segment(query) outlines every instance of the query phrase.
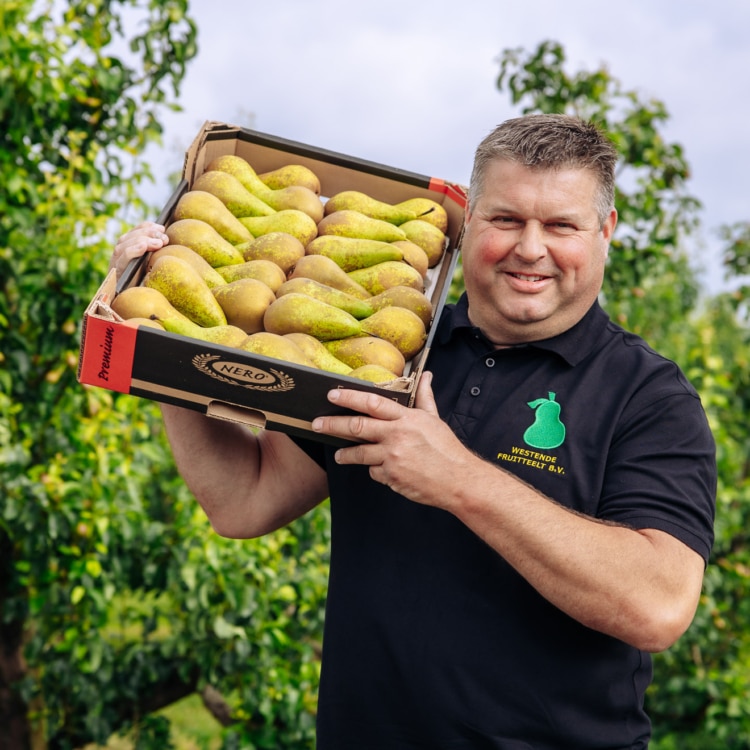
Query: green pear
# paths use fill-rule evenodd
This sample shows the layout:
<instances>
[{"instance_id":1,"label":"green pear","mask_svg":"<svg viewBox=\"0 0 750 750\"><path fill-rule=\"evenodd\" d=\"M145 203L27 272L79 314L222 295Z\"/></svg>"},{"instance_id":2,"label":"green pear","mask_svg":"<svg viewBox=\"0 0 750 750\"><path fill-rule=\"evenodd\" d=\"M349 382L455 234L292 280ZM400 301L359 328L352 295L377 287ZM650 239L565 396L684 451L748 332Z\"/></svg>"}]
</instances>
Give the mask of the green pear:
<instances>
[{"instance_id":1,"label":"green pear","mask_svg":"<svg viewBox=\"0 0 750 750\"><path fill-rule=\"evenodd\" d=\"M439 228L428 222L420 219L405 222L400 227L406 235L406 239L420 246L426 253L428 257L428 264L430 269L439 263L444 253L446 242L446 236Z\"/></svg>"},{"instance_id":2,"label":"green pear","mask_svg":"<svg viewBox=\"0 0 750 750\"><path fill-rule=\"evenodd\" d=\"M280 266L271 260L259 258L242 263L217 268L215 271L225 283L235 281L242 278L251 278L256 279L264 283L275 293L286 280L286 274Z\"/></svg>"},{"instance_id":3,"label":"green pear","mask_svg":"<svg viewBox=\"0 0 750 750\"><path fill-rule=\"evenodd\" d=\"M306 254L319 254L331 258L346 272L371 266L387 260L403 260L403 252L394 244L382 241L333 235L320 235L312 240L306 247Z\"/></svg>"},{"instance_id":4,"label":"green pear","mask_svg":"<svg viewBox=\"0 0 750 750\"><path fill-rule=\"evenodd\" d=\"M246 339L248 334L240 328L229 324L223 324L205 327L196 324L191 321L187 321L174 318L154 319L167 331L211 343L236 348Z\"/></svg>"},{"instance_id":5,"label":"green pear","mask_svg":"<svg viewBox=\"0 0 750 750\"><path fill-rule=\"evenodd\" d=\"M410 210L416 214L414 218L426 221L434 225L444 233L448 231L448 214L444 207L439 203L429 198L415 197L401 202L395 205L403 210Z\"/></svg>"},{"instance_id":6,"label":"green pear","mask_svg":"<svg viewBox=\"0 0 750 750\"><path fill-rule=\"evenodd\" d=\"M285 334L284 337L294 342L315 365L318 368L335 374L346 375L350 373L352 368L347 365L333 356L321 341L308 334L297 332Z\"/></svg>"},{"instance_id":7,"label":"green pear","mask_svg":"<svg viewBox=\"0 0 750 750\"><path fill-rule=\"evenodd\" d=\"M226 154L215 158L206 166L206 171L224 171L236 177L247 190L278 211L287 210L298 210L305 213L316 223L323 217L324 207L320 197L315 192L304 186L294 185L276 190L270 188L262 181L253 168L245 159L236 155Z\"/></svg>"},{"instance_id":8,"label":"green pear","mask_svg":"<svg viewBox=\"0 0 750 750\"><path fill-rule=\"evenodd\" d=\"M370 217L358 211L347 209L343 209L326 215L317 225L317 233L321 235L333 235L378 240L386 242L408 239L402 229L387 221Z\"/></svg>"},{"instance_id":9,"label":"green pear","mask_svg":"<svg viewBox=\"0 0 750 750\"><path fill-rule=\"evenodd\" d=\"M367 290L372 295L376 295L391 287L399 285L412 287L420 291L424 291L424 278L416 269L406 263L399 261L386 261L370 267L349 272L348 276Z\"/></svg>"},{"instance_id":10,"label":"green pear","mask_svg":"<svg viewBox=\"0 0 750 750\"><path fill-rule=\"evenodd\" d=\"M152 328L163 331L165 330L164 326L157 320L149 318L138 317L134 317L123 321L122 324L131 327L137 328L141 326Z\"/></svg>"},{"instance_id":11,"label":"green pear","mask_svg":"<svg viewBox=\"0 0 750 750\"><path fill-rule=\"evenodd\" d=\"M214 296L224 313L228 323L240 328L248 334L252 334L263 330L264 326L263 320L266 311L275 299L274 292L265 284L259 280L251 278L239 278L213 290Z\"/></svg>"},{"instance_id":12,"label":"green pear","mask_svg":"<svg viewBox=\"0 0 750 750\"><path fill-rule=\"evenodd\" d=\"M285 281L276 291L277 298L290 293L297 293L306 294L343 310L358 319L363 319L373 314L374 310L368 301L353 296L343 291L309 278L301 277L294 277Z\"/></svg>"},{"instance_id":13,"label":"green pear","mask_svg":"<svg viewBox=\"0 0 750 750\"><path fill-rule=\"evenodd\" d=\"M423 278L426 278L429 268L429 257L423 248L408 240L401 240L390 243L401 251L403 260L420 272Z\"/></svg>"},{"instance_id":14,"label":"green pear","mask_svg":"<svg viewBox=\"0 0 750 750\"><path fill-rule=\"evenodd\" d=\"M182 245L175 245L169 244L159 249L150 253L147 266L148 271L157 259L165 255L174 255L183 259L190 263L199 273L209 287L210 288L222 285L226 283L224 278L200 255L189 247Z\"/></svg>"},{"instance_id":15,"label":"green pear","mask_svg":"<svg viewBox=\"0 0 750 750\"><path fill-rule=\"evenodd\" d=\"M405 368L405 358L397 348L387 340L368 335L362 335L347 338L323 342L326 347L334 356L347 364L354 369L370 364L379 365L400 377L403 373Z\"/></svg>"},{"instance_id":16,"label":"green pear","mask_svg":"<svg viewBox=\"0 0 750 750\"><path fill-rule=\"evenodd\" d=\"M252 216L263 216L272 214L277 211L246 189L238 179L229 173L214 170L209 172L205 172L194 181L192 189L206 191L216 196L235 217Z\"/></svg>"},{"instance_id":17,"label":"green pear","mask_svg":"<svg viewBox=\"0 0 750 750\"><path fill-rule=\"evenodd\" d=\"M288 164L273 170L258 174L258 176L264 183L269 188L276 190L296 185L306 187L317 195L320 195L321 189L320 181L316 173L306 166L297 164Z\"/></svg>"},{"instance_id":18,"label":"green pear","mask_svg":"<svg viewBox=\"0 0 750 750\"><path fill-rule=\"evenodd\" d=\"M172 218L176 220L183 219L200 219L211 225L226 240L234 245L249 241L253 238L249 231L234 215L219 198L209 192L194 189L188 191L181 196L174 209Z\"/></svg>"},{"instance_id":19,"label":"green pear","mask_svg":"<svg viewBox=\"0 0 750 750\"><path fill-rule=\"evenodd\" d=\"M423 349L427 338L425 325L417 314L405 308L391 305L382 308L361 322L361 330L370 335L389 341L401 352L407 362Z\"/></svg>"},{"instance_id":20,"label":"green pear","mask_svg":"<svg viewBox=\"0 0 750 750\"><path fill-rule=\"evenodd\" d=\"M245 351L271 358L309 367L313 369L318 369L309 357L305 355L299 346L285 336L265 331L261 331L247 337L239 347Z\"/></svg>"},{"instance_id":21,"label":"green pear","mask_svg":"<svg viewBox=\"0 0 750 750\"><path fill-rule=\"evenodd\" d=\"M306 294L290 293L277 298L266 310L263 321L264 330L281 335L294 332L306 333L322 341L359 335L361 331L360 322L347 312Z\"/></svg>"},{"instance_id":22,"label":"green pear","mask_svg":"<svg viewBox=\"0 0 750 750\"><path fill-rule=\"evenodd\" d=\"M145 319L182 316L185 320L189 319L174 307L164 294L157 289L144 286L133 286L125 289L115 296L110 306L115 313L125 320L138 318Z\"/></svg>"},{"instance_id":23,"label":"green pear","mask_svg":"<svg viewBox=\"0 0 750 750\"><path fill-rule=\"evenodd\" d=\"M342 210L353 210L375 219L386 221L393 224L398 225L410 220L417 218L417 213L409 208L380 201L362 192L354 190L347 190L335 194L329 198L325 205L325 215Z\"/></svg>"},{"instance_id":24,"label":"green pear","mask_svg":"<svg viewBox=\"0 0 750 750\"><path fill-rule=\"evenodd\" d=\"M349 377L370 382L377 384L386 384L398 378L397 375L381 365L373 364L366 364L354 369L348 373Z\"/></svg>"},{"instance_id":25,"label":"green pear","mask_svg":"<svg viewBox=\"0 0 750 750\"><path fill-rule=\"evenodd\" d=\"M287 274L293 267L305 254L305 247L297 237L285 232L270 232L255 238L242 253L245 261L260 259L266 259L275 263Z\"/></svg>"},{"instance_id":26,"label":"green pear","mask_svg":"<svg viewBox=\"0 0 750 750\"><path fill-rule=\"evenodd\" d=\"M282 232L296 236L305 247L317 234L318 229L314 220L304 212L292 209L278 210L275 214L268 216L246 217L240 217L240 221L251 233L255 237L273 232Z\"/></svg>"},{"instance_id":27,"label":"green pear","mask_svg":"<svg viewBox=\"0 0 750 750\"><path fill-rule=\"evenodd\" d=\"M214 268L231 264L243 262L242 252L236 247L225 239L209 224L199 219L180 219L170 224L165 230L171 244L179 244L184 245L192 249L200 255Z\"/></svg>"},{"instance_id":28,"label":"green pear","mask_svg":"<svg viewBox=\"0 0 750 750\"><path fill-rule=\"evenodd\" d=\"M373 310L379 310L386 306L393 305L406 308L418 315L426 328L430 325L433 313L433 305L429 298L422 292L412 287L398 285L389 288L378 294L371 297L368 301Z\"/></svg>"},{"instance_id":29,"label":"green pear","mask_svg":"<svg viewBox=\"0 0 750 750\"><path fill-rule=\"evenodd\" d=\"M204 327L227 324L226 316L211 290L196 270L186 261L176 256L165 255L157 260L143 279L143 286L159 290L176 309L195 323Z\"/></svg>"},{"instance_id":30,"label":"green pear","mask_svg":"<svg viewBox=\"0 0 750 750\"><path fill-rule=\"evenodd\" d=\"M341 290L354 297L365 300L371 296L369 292L340 268L336 262L323 255L305 255L297 261L288 274L288 279L300 277L313 279L328 286Z\"/></svg>"}]
</instances>

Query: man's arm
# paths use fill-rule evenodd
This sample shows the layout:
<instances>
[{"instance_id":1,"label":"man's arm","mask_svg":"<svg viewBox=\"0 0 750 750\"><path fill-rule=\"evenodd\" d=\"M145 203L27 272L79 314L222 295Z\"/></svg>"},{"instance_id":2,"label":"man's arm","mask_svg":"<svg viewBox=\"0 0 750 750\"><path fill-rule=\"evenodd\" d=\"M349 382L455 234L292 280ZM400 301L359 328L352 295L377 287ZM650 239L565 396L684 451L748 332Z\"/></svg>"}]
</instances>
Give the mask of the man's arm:
<instances>
[{"instance_id":1,"label":"man's arm","mask_svg":"<svg viewBox=\"0 0 750 750\"><path fill-rule=\"evenodd\" d=\"M336 455L338 462L369 465L371 477L413 501L438 507L452 513L502 556L545 598L584 625L618 638L638 648L654 652L669 647L687 629L694 615L702 585L704 562L698 554L667 533L650 529L636 530L577 514L553 501L509 473L489 463L467 450L438 415L426 372L419 386L415 408L409 409L377 395L341 390L329 394L339 404L362 413L353 417L323 417L312 425L321 432L362 441L359 445L340 449Z\"/></svg>"}]
</instances>

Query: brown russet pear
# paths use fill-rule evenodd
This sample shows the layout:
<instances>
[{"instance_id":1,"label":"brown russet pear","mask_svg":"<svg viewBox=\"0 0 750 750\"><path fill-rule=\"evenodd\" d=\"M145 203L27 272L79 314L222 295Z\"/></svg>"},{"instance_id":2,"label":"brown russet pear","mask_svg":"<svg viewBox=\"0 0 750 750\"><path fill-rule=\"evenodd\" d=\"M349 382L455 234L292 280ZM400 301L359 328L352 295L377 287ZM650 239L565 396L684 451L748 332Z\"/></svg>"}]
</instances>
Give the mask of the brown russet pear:
<instances>
[{"instance_id":1,"label":"brown russet pear","mask_svg":"<svg viewBox=\"0 0 750 750\"><path fill-rule=\"evenodd\" d=\"M426 253L428 257L428 264L430 269L439 263L444 253L446 241L446 235L438 228L432 224L420 219L406 222L400 227L406 235L407 239L421 247Z\"/></svg>"},{"instance_id":2,"label":"brown russet pear","mask_svg":"<svg viewBox=\"0 0 750 750\"><path fill-rule=\"evenodd\" d=\"M175 318L155 319L166 330L173 333L215 344L238 348L246 338L248 334L240 328L229 324L223 324L205 327L196 324L191 321L180 320Z\"/></svg>"},{"instance_id":3,"label":"brown russet pear","mask_svg":"<svg viewBox=\"0 0 750 750\"><path fill-rule=\"evenodd\" d=\"M243 262L242 252L231 243L222 237L214 227L199 219L180 219L170 224L165 231L169 239L170 244L179 244L184 245L192 249L200 255L214 268L231 264Z\"/></svg>"},{"instance_id":4,"label":"brown russet pear","mask_svg":"<svg viewBox=\"0 0 750 750\"><path fill-rule=\"evenodd\" d=\"M333 235L378 240L385 242L392 242L398 240L408 239L402 229L387 221L370 217L358 211L347 209L342 209L326 215L317 225L317 234L322 235Z\"/></svg>"},{"instance_id":5,"label":"brown russet pear","mask_svg":"<svg viewBox=\"0 0 750 750\"><path fill-rule=\"evenodd\" d=\"M234 245L250 241L252 236L247 228L234 215L219 198L209 192L195 189L186 192L180 197L173 211L173 219L200 219L211 225L226 240Z\"/></svg>"},{"instance_id":6,"label":"brown russet pear","mask_svg":"<svg viewBox=\"0 0 750 750\"><path fill-rule=\"evenodd\" d=\"M346 272L370 266L388 260L403 260L403 252L395 244L381 241L333 235L319 235L306 246L306 253L325 255L333 260Z\"/></svg>"},{"instance_id":7,"label":"brown russet pear","mask_svg":"<svg viewBox=\"0 0 750 750\"><path fill-rule=\"evenodd\" d=\"M317 195L321 194L321 183L316 173L306 166L298 164L288 164L273 170L258 174L258 176L264 183L269 188L276 190L296 185L307 188Z\"/></svg>"},{"instance_id":8,"label":"brown russet pear","mask_svg":"<svg viewBox=\"0 0 750 750\"><path fill-rule=\"evenodd\" d=\"M296 236L305 247L317 234L317 226L313 219L304 212L292 209L277 211L274 215L253 217L240 217L240 221L251 233L255 237L274 232L281 232Z\"/></svg>"},{"instance_id":9,"label":"brown russet pear","mask_svg":"<svg viewBox=\"0 0 750 750\"><path fill-rule=\"evenodd\" d=\"M204 327L227 324L226 316L211 290L198 272L186 261L176 256L166 255L157 260L145 276L142 282L144 286L158 290L165 296L172 306L195 323ZM161 321L166 318L157 316Z\"/></svg>"},{"instance_id":10,"label":"brown russet pear","mask_svg":"<svg viewBox=\"0 0 750 750\"><path fill-rule=\"evenodd\" d=\"M393 305L384 307L361 322L362 331L376 337L389 341L401 352L407 361L421 351L426 341L426 328L420 317L410 310Z\"/></svg>"},{"instance_id":11,"label":"brown russet pear","mask_svg":"<svg viewBox=\"0 0 750 750\"><path fill-rule=\"evenodd\" d=\"M291 340L285 336L265 331L261 331L247 337L239 348L252 353L271 358L309 367L313 369L318 369L309 357Z\"/></svg>"},{"instance_id":12,"label":"brown russet pear","mask_svg":"<svg viewBox=\"0 0 750 750\"><path fill-rule=\"evenodd\" d=\"M274 262L283 270L286 275L305 254L305 247L298 238L285 232L270 232L254 239L243 252L243 257L246 262L257 259L265 259Z\"/></svg>"},{"instance_id":13,"label":"brown russet pear","mask_svg":"<svg viewBox=\"0 0 750 750\"><path fill-rule=\"evenodd\" d=\"M353 337L323 342L325 346L334 356L347 364L354 369L369 364L380 365L397 376L402 376L405 368L405 358L395 346L387 340L368 335L362 335Z\"/></svg>"},{"instance_id":14,"label":"brown russet pear","mask_svg":"<svg viewBox=\"0 0 750 750\"><path fill-rule=\"evenodd\" d=\"M441 204L429 198L419 197L415 197L396 204L399 208L410 210L416 214L414 218L426 221L434 225L444 233L447 232L449 223L447 211Z\"/></svg>"},{"instance_id":15,"label":"brown russet pear","mask_svg":"<svg viewBox=\"0 0 750 750\"><path fill-rule=\"evenodd\" d=\"M298 210L305 213L316 223L324 216L324 206L318 194L304 186L294 185L276 190L270 188L262 181L253 168L245 159L236 155L225 154L215 158L207 165L206 171L224 171L236 177L247 190L278 211L287 210Z\"/></svg>"},{"instance_id":16,"label":"brown russet pear","mask_svg":"<svg viewBox=\"0 0 750 750\"><path fill-rule=\"evenodd\" d=\"M137 318L144 318L149 319L154 316L158 318L174 316L181 316L187 319L183 314L176 310L169 300L159 290L141 285L129 287L116 295L110 306L115 313L125 320Z\"/></svg>"},{"instance_id":17,"label":"brown russet pear","mask_svg":"<svg viewBox=\"0 0 750 750\"><path fill-rule=\"evenodd\" d=\"M386 261L370 267L349 272L348 276L366 289L372 295L376 295L391 287L399 285L412 287L420 291L424 291L424 278L415 268L401 261Z\"/></svg>"},{"instance_id":18,"label":"brown russet pear","mask_svg":"<svg viewBox=\"0 0 750 750\"><path fill-rule=\"evenodd\" d=\"M159 249L150 253L148 258L147 271L151 268L157 259L165 255L175 255L190 263L199 273L209 287L211 288L222 285L226 283L223 277L200 255L192 249L184 245L175 245L169 244Z\"/></svg>"},{"instance_id":19,"label":"brown russet pear","mask_svg":"<svg viewBox=\"0 0 750 750\"><path fill-rule=\"evenodd\" d=\"M256 279L264 283L275 293L286 280L286 275L283 269L276 263L270 260L260 258L253 260L245 261L244 263L221 267L214 270L225 283L235 281L242 278L251 278Z\"/></svg>"},{"instance_id":20,"label":"brown russet pear","mask_svg":"<svg viewBox=\"0 0 750 750\"><path fill-rule=\"evenodd\" d=\"M276 210L248 191L237 178L230 174L222 171L215 170L209 172L205 172L194 181L192 189L208 192L217 197L235 217L252 216L265 216L273 214Z\"/></svg>"},{"instance_id":21,"label":"brown russet pear","mask_svg":"<svg viewBox=\"0 0 750 750\"><path fill-rule=\"evenodd\" d=\"M290 293L297 293L306 294L343 310L358 319L363 319L373 314L374 310L368 301L351 295L341 290L322 283L313 279L300 276L288 279L275 291L277 298Z\"/></svg>"},{"instance_id":22,"label":"brown russet pear","mask_svg":"<svg viewBox=\"0 0 750 750\"><path fill-rule=\"evenodd\" d=\"M319 369L336 374L343 375L349 374L352 368L340 360L333 356L321 341L308 334L297 332L286 334L283 336L294 342Z\"/></svg>"},{"instance_id":23,"label":"brown russet pear","mask_svg":"<svg viewBox=\"0 0 750 750\"><path fill-rule=\"evenodd\" d=\"M263 326L266 331L282 335L294 332L306 333L322 341L359 335L361 331L360 321L345 311L306 294L292 292L276 298L266 310L263 321Z\"/></svg>"},{"instance_id":24,"label":"brown russet pear","mask_svg":"<svg viewBox=\"0 0 750 750\"><path fill-rule=\"evenodd\" d=\"M373 309L379 310L387 306L393 305L406 308L418 315L426 328L430 325L433 313L433 305L429 298L422 292L412 287L399 285L389 288L367 300Z\"/></svg>"},{"instance_id":25,"label":"brown russet pear","mask_svg":"<svg viewBox=\"0 0 750 750\"><path fill-rule=\"evenodd\" d=\"M239 278L213 290L214 296L224 312L227 323L240 328L249 335L263 330L264 326L263 320L265 312L275 299L273 291L261 281L253 278Z\"/></svg>"},{"instance_id":26,"label":"brown russet pear","mask_svg":"<svg viewBox=\"0 0 750 750\"><path fill-rule=\"evenodd\" d=\"M371 295L367 290L353 279L337 265L335 261L323 255L304 255L296 263L288 274L288 278L304 277L313 279L321 283L343 291L358 299L368 299Z\"/></svg>"},{"instance_id":27,"label":"brown russet pear","mask_svg":"<svg viewBox=\"0 0 750 750\"><path fill-rule=\"evenodd\" d=\"M403 260L420 272L420 273L426 279L429 268L429 258L426 252L419 246L408 240L404 240L391 243L401 251Z\"/></svg>"},{"instance_id":28,"label":"brown russet pear","mask_svg":"<svg viewBox=\"0 0 750 750\"><path fill-rule=\"evenodd\" d=\"M360 191L352 190L346 190L335 194L329 198L325 205L325 215L341 210L353 210L375 219L383 220L396 225L418 218L416 212L407 207L392 204L378 200Z\"/></svg>"},{"instance_id":29,"label":"brown russet pear","mask_svg":"<svg viewBox=\"0 0 750 750\"><path fill-rule=\"evenodd\" d=\"M348 373L349 377L370 382L377 384L383 384L391 382L399 377L383 366L375 364L366 364L354 369Z\"/></svg>"}]
</instances>

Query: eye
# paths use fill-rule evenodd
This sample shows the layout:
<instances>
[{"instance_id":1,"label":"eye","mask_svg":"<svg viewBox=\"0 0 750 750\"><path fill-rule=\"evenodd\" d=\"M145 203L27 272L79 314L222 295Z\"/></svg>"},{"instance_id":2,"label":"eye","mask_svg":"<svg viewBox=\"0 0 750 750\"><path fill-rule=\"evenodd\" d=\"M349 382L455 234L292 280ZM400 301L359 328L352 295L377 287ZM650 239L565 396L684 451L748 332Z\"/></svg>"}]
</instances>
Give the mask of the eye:
<instances>
[{"instance_id":1,"label":"eye","mask_svg":"<svg viewBox=\"0 0 750 750\"><path fill-rule=\"evenodd\" d=\"M500 215L502 216L497 216L492 219L492 223L503 228L514 228L521 225L521 220L515 217L511 216L504 216Z\"/></svg>"}]
</instances>

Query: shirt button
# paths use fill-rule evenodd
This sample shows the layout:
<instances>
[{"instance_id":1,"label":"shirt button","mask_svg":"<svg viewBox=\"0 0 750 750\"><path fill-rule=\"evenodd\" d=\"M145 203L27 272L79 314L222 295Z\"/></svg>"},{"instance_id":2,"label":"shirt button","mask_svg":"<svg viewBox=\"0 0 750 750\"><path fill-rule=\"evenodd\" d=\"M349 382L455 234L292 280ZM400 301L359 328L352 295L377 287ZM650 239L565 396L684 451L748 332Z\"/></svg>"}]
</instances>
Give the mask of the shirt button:
<instances>
[{"instance_id":1,"label":"shirt button","mask_svg":"<svg viewBox=\"0 0 750 750\"><path fill-rule=\"evenodd\" d=\"M485 361L486 367L490 368L494 367L495 363L495 359L491 357L488 357Z\"/></svg>"},{"instance_id":2,"label":"shirt button","mask_svg":"<svg viewBox=\"0 0 750 750\"><path fill-rule=\"evenodd\" d=\"M470 389L471 396L477 396L480 394L481 390L478 386L475 386Z\"/></svg>"}]
</instances>

